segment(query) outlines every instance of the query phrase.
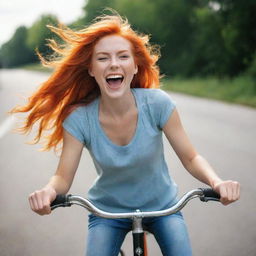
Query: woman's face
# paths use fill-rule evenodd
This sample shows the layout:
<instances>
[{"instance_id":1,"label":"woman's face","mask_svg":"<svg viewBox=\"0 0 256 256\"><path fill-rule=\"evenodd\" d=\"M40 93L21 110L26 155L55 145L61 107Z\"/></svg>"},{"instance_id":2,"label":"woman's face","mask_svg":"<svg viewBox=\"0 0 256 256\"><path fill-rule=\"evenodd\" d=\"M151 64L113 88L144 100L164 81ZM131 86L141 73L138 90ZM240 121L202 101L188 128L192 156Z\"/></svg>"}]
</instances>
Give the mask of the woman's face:
<instances>
[{"instance_id":1,"label":"woman's face","mask_svg":"<svg viewBox=\"0 0 256 256\"><path fill-rule=\"evenodd\" d=\"M121 97L130 90L130 85L132 80L138 69L136 64L134 58L131 47L131 43L126 39L120 36L116 35L111 35L104 37L98 41L94 48L89 74L94 77L100 88L102 96L107 96L113 98Z\"/></svg>"}]
</instances>

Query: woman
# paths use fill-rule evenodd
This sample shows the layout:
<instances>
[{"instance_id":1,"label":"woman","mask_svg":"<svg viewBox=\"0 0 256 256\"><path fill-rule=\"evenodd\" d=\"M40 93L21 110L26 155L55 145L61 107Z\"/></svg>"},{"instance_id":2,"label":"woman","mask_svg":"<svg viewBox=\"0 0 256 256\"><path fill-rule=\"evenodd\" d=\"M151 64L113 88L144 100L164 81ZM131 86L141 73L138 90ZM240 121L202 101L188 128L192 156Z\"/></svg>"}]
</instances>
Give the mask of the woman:
<instances>
[{"instance_id":1,"label":"woman","mask_svg":"<svg viewBox=\"0 0 256 256\"><path fill-rule=\"evenodd\" d=\"M159 56L156 47L150 46L147 36L140 35L131 29L127 21L117 15L100 17L92 24L81 31L75 32L67 28L50 28L67 43L66 47L59 46L52 40L49 45L61 56L48 63L41 57L44 64L55 65L55 71L36 93L29 99L29 103L24 107L16 108L14 112L30 112L23 130L28 132L35 122L40 121L36 142L42 138L43 132L51 128L53 132L47 138L46 150L63 143L61 155L57 171L46 186L30 195L29 200L31 209L41 215L50 214L50 204L58 194L66 194L72 183L84 146L88 149L93 159L98 175L88 194L89 199L99 208L111 212L129 212L139 208L143 211L159 210L167 208L176 203L177 187L169 175L163 152L162 133L164 133L184 166L194 177L210 186L221 195L221 202L226 205L239 199L239 183L232 181L222 181L205 159L199 155L191 144L182 126L175 104L166 93L159 89L159 72L156 62ZM126 235L131 229L131 220L108 220L90 215L87 249L87 255L116 256ZM156 238L164 255L192 255L185 223L180 212L171 216L145 219L144 225Z\"/></svg>"}]
</instances>

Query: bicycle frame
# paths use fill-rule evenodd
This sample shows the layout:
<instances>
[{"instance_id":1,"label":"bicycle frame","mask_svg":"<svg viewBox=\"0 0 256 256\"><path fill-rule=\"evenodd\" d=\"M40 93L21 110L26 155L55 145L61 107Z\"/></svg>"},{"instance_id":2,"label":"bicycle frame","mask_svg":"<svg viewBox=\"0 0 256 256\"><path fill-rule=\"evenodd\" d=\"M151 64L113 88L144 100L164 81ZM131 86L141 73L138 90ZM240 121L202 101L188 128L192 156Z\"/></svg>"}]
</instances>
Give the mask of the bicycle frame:
<instances>
[{"instance_id":1,"label":"bicycle frame","mask_svg":"<svg viewBox=\"0 0 256 256\"><path fill-rule=\"evenodd\" d=\"M132 230L133 238L133 244L134 256L146 256L147 254L146 246L144 246L145 237L144 236L144 231L142 225L142 219L148 217L152 217L165 216L170 215L176 213L182 209L191 199L198 198L203 202L212 201L219 201L220 197L216 192L211 189L205 188L200 188L191 191L185 194L176 204L169 208L164 210L159 211L145 212L141 212L139 209L134 212L126 213L113 213L102 211L92 204L89 200L84 198L80 196L72 195L58 195L51 205L52 210L58 207L68 207L75 204L81 206L85 208L90 212L100 217L112 219L123 218L128 218L132 219L133 226Z\"/></svg>"}]
</instances>

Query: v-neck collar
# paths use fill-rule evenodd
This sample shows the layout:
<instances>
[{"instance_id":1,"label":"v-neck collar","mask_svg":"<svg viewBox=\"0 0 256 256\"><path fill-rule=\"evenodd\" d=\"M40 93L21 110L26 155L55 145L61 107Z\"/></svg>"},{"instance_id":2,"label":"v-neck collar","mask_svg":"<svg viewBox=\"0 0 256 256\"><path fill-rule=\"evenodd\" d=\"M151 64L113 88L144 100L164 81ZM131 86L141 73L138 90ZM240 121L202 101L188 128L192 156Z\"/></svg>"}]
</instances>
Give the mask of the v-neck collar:
<instances>
[{"instance_id":1,"label":"v-neck collar","mask_svg":"<svg viewBox=\"0 0 256 256\"><path fill-rule=\"evenodd\" d=\"M131 91L134 97L138 113L136 128L132 138L131 139L128 144L124 145L119 145L113 142L107 135L102 127L100 123L99 116L99 106L100 100L98 97L96 104L96 109L95 107L96 113L95 112L96 119L96 123L101 134L108 143L109 144L114 147L117 148L129 148L136 140L138 136L141 119L140 108L140 104L138 104L138 102L136 92L134 89L131 89Z\"/></svg>"}]
</instances>

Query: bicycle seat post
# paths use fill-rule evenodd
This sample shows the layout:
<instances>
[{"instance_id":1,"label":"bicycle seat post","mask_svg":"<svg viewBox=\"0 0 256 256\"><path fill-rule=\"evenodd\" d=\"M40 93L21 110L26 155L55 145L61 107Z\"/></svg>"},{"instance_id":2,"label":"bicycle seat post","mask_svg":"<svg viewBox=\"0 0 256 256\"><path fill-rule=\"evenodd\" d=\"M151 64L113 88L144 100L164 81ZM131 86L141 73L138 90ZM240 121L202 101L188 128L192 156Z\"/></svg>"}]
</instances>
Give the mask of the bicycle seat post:
<instances>
[{"instance_id":1,"label":"bicycle seat post","mask_svg":"<svg viewBox=\"0 0 256 256\"><path fill-rule=\"evenodd\" d=\"M133 240L134 256L144 256L144 231L142 225L142 216L136 217L138 216L134 217L133 218L133 228L132 232L133 236ZM139 211L141 210L136 210L137 213L141 212Z\"/></svg>"}]
</instances>

